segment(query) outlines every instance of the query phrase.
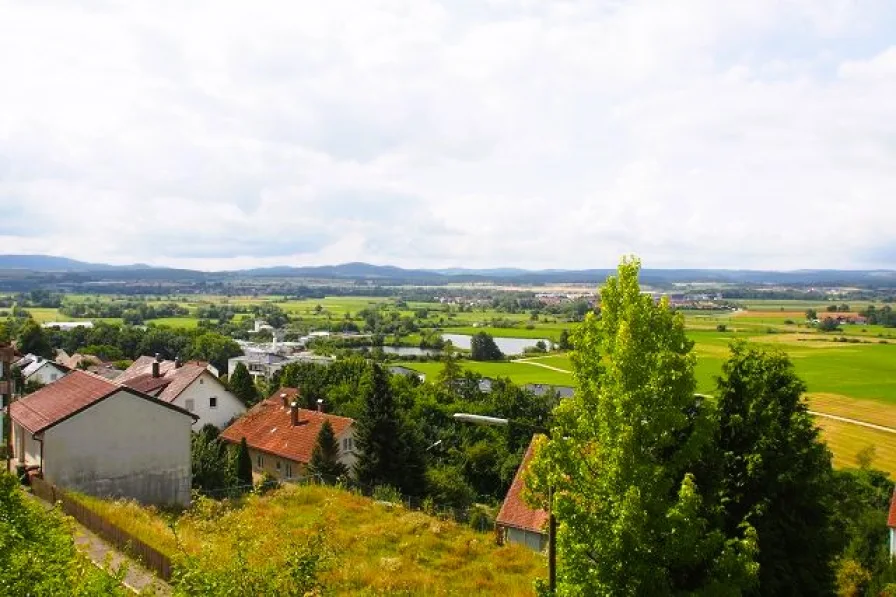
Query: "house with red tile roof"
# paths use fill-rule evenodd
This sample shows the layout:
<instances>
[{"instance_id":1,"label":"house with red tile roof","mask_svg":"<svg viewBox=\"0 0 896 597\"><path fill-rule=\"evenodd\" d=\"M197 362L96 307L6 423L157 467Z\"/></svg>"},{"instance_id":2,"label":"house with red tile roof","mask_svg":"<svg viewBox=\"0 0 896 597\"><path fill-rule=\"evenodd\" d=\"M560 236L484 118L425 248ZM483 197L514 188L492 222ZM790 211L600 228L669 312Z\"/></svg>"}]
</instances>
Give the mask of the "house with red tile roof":
<instances>
[{"instance_id":1,"label":"house with red tile roof","mask_svg":"<svg viewBox=\"0 0 896 597\"><path fill-rule=\"evenodd\" d=\"M896 488L894 488L893 497L892 495L888 518L888 522L890 542L889 544L891 557L896 558Z\"/></svg>"},{"instance_id":2,"label":"house with red tile roof","mask_svg":"<svg viewBox=\"0 0 896 597\"><path fill-rule=\"evenodd\" d=\"M142 356L116 378L115 382L148 394L196 414L198 419L193 428L198 429L207 424L211 424L220 429L226 426L236 418L246 412L246 407L236 396L231 393L205 363L194 361L183 363L179 360L163 360L158 354L156 357Z\"/></svg>"},{"instance_id":3,"label":"house with red tile roof","mask_svg":"<svg viewBox=\"0 0 896 597\"><path fill-rule=\"evenodd\" d=\"M300 397L297 388L282 388L252 408L242 417L225 429L220 436L225 442L238 445L245 437L253 464L253 472L257 474L267 473L285 480L301 478L307 474L307 467L322 426L326 420L331 424L340 452L339 460L352 470L356 461L354 449L354 419L332 415L316 410L298 408Z\"/></svg>"},{"instance_id":4,"label":"house with red tile roof","mask_svg":"<svg viewBox=\"0 0 896 597\"><path fill-rule=\"evenodd\" d=\"M546 528L548 520L548 513L541 509L533 509L523 500L524 475L534 454L534 448L539 435L534 435L527 449L522 462L516 473L496 519L496 528L499 540L522 544L538 551L542 551L547 547L548 537Z\"/></svg>"},{"instance_id":5,"label":"house with red tile roof","mask_svg":"<svg viewBox=\"0 0 896 597\"><path fill-rule=\"evenodd\" d=\"M77 370L13 403L9 409L12 425L13 454L16 464L39 468L46 480L58 486L101 497L123 497L154 504L189 504L192 477L190 443L194 415L178 406L88 372Z\"/></svg>"}]
</instances>

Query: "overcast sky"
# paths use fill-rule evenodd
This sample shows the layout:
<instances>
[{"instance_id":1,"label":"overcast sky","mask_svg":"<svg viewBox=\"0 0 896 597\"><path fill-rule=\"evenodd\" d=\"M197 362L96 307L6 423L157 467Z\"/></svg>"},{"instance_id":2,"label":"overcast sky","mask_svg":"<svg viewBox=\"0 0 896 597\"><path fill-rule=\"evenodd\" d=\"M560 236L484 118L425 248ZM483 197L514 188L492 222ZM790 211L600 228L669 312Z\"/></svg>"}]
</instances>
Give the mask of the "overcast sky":
<instances>
[{"instance_id":1,"label":"overcast sky","mask_svg":"<svg viewBox=\"0 0 896 597\"><path fill-rule=\"evenodd\" d=\"M364 261L409 266L576 268L613 266L622 254L636 253L647 267L896 268L896 3L891 0L489 0L162 2L0 0L0 253L43 253L110 263L139 262L208 269Z\"/></svg>"}]
</instances>

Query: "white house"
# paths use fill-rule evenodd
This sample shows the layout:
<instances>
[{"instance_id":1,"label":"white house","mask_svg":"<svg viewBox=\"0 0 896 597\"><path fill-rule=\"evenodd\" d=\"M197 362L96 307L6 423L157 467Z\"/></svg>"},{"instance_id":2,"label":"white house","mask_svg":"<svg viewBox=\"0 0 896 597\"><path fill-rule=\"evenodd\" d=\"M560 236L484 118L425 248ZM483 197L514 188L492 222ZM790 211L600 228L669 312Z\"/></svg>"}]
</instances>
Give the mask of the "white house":
<instances>
[{"instance_id":1,"label":"white house","mask_svg":"<svg viewBox=\"0 0 896 597\"><path fill-rule=\"evenodd\" d=\"M204 363L194 362L182 363L178 360L172 361L146 356L142 356L113 381L148 394L195 414L198 418L194 426L198 429L207 424L222 428L246 411L245 405L229 391Z\"/></svg>"},{"instance_id":2,"label":"white house","mask_svg":"<svg viewBox=\"0 0 896 597\"><path fill-rule=\"evenodd\" d=\"M58 363L33 354L29 354L15 363L20 369L24 383L33 382L37 382L43 385L47 385L56 381L68 373L69 369Z\"/></svg>"},{"instance_id":3,"label":"white house","mask_svg":"<svg viewBox=\"0 0 896 597\"><path fill-rule=\"evenodd\" d=\"M896 558L896 488L894 488L894 492L891 501L888 518L890 554L892 558Z\"/></svg>"},{"instance_id":4,"label":"white house","mask_svg":"<svg viewBox=\"0 0 896 597\"><path fill-rule=\"evenodd\" d=\"M45 479L58 486L101 497L124 497L155 504L189 504L192 478L190 444L191 426L196 416L179 407L84 371L74 371L59 380L13 403L10 408L13 432L13 454L18 464L39 467Z\"/></svg>"},{"instance_id":5,"label":"white house","mask_svg":"<svg viewBox=\"0 0 896 597\"><path fill-rule=\"evenodd\" d=\"M332 415L321 411L299 408L298 403L301 399L297 388L282 388L267 399L254 406L246 414L223 431L220 436L223 440L236 445L245 437L253 466L253 472L260 474L268 473L284 480L304 478L322 426L327 420L332 427L339 450L339 459L351 472L357 459L354 447L354 419Z\"/></svg>"}]
</instances>

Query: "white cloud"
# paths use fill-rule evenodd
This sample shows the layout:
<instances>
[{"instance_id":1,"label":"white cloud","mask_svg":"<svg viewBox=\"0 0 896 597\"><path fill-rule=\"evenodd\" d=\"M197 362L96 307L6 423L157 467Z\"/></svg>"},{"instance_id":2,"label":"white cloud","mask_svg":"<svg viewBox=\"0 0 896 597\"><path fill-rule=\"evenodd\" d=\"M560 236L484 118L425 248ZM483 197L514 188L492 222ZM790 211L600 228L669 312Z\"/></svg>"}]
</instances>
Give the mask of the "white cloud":
<instances>
[{"instance_id":1,"label":"white cloud","mask_svg":"<svg viewBox=\"0 0 896 597\"><path fill-rule=\"evenodd\" d=\"M648 266L796 267L890 267L896 212L888 192L894 188L896 60L886 26L896 15L896 7L882 0L765 0L737 4L700 0L434 2L426 0L310 3L26 3L0 2L0 253L42 252L116 263L136 261L213 269L259 265L328 263L357 260L412 266L602 267L612 265L621 253L637 252Z\"/></svg>"}]
</instances>

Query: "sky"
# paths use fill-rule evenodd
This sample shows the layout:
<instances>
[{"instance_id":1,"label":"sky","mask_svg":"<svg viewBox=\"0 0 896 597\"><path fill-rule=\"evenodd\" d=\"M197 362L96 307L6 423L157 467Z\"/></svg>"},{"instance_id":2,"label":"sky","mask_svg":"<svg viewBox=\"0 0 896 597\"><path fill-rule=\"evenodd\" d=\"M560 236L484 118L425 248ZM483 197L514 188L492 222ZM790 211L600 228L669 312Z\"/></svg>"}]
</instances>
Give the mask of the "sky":
<instances>
[{"instance_id":1,"label":"sky","mask_svg":"<svg viewBox=\"0 0 896 597\"><path fill-rule=\"evenodd\" d=\"M276 265L319 265L356 261L412 267L602 268L614 266L624 254L637 254L647 268L896 268L896 3L891 0L526 0L190 1L0 1L0 254L53 254L100 263L142 263L213 270Z\"/></svg>"}]
</instances>

